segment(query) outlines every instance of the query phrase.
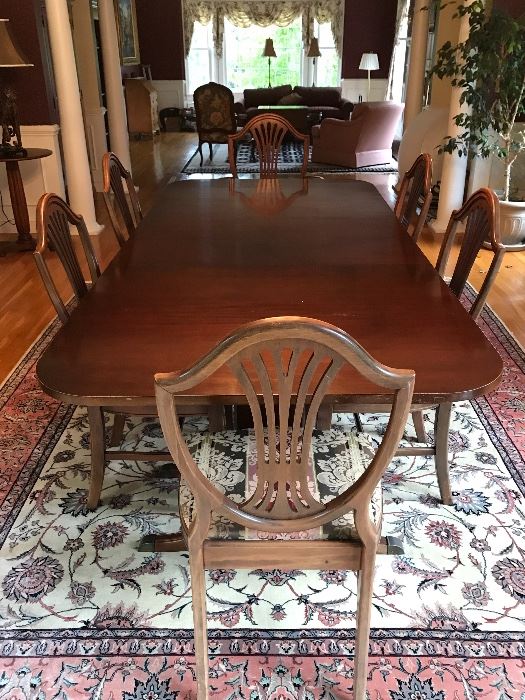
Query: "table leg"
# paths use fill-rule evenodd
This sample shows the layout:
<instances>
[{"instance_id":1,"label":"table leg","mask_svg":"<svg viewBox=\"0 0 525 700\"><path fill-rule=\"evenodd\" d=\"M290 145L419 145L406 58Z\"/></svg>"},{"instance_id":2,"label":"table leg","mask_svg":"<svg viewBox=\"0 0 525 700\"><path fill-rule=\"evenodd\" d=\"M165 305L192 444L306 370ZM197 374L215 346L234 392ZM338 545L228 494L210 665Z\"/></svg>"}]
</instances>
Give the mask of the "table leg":
<instances>
[{"instance_id":1,"label":"table leg","mask_svg":"<svg viewBox=\"0 0 525 700\"><path fill-rule=\"evenodd\" d=\"M18 233L18 237L16 243L16 250L23 251L35 249L36 244L30 233L30 224L24 188L18 162L17 161L9 162L6 163L7 176L14 218Z\"/></svg>"},{"instance_id":2,"label":"table leg","mask_svg":"<svg viewBox=\"0 0 525 700\"><path fill-rule=\"evenodd\" d=\"M452 497L450 485L448 458L448 442L452 403L442 403L437 407L436 412L434 433L435 437L435 464L437 476L442 502L447 505L452 505Z\"/></svg>"},{"instance_id":3,"label":"table leg","mask_svg":"<svg viewBox=\"0 0 525 700\"><path fill-rule=\"evenodd\" d=\"M97 508L99 504L103 483L105 468L105 431L103 410L97 406L90 406L88 409L88 414L90 433L91 463L91 471L90 484L87 502L87 506L89 510L93 510Z\"/></svg>"}]
</instances>

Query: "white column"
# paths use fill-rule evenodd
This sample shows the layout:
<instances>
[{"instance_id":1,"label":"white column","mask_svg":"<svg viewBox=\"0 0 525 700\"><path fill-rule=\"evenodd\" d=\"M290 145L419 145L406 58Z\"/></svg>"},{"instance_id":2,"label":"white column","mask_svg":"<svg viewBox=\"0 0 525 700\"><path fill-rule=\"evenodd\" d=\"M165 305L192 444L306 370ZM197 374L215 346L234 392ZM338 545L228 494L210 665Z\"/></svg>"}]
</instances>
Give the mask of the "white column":
<instances>
[{"instance_id":1,"label":"white column","mask_svg":"<svg viewBox=\"0 0 525 700\"><path fill-rule=\"evenodd\" d=\"M103 54L104 72L111 150L116 154L126 168L131 172L131 164L126 112L122 81L117 29L114 5L113 0L99 0L99 18L102 50Z\"/></svg>"},{"instance_id":2,"label":"white column","mask_svg":"<svg viewBox=\"0 0 525 700\"><path fill-rule=\"evenodd\" d=\"M46 7L51 48L59 106L62 138L68 194L72 209L84 217L89 232L95 234L102 230L96 219L94 200L82 113L79 88L68 9L67 0L46 0Z\"/></svg>"},{"instance_id":3,"label":"white column","mask_svg":"<svg viewBox=\"0 0 525 700\"><path fill-rule=\"evenodd\" d=\"M445 232L452 211L461 207L463 202L468 157L459 155L458 150L451 153L444 153L440 189L437 217L431 224L432 229L437 233ZM446 135L456 138L463 131L463 127L458 127L454 120L456 115L467 110L467 105L459 103L462 92L462 87L451 87L448 124ZM457 20L460 24L458 34L458 43L465 42L469 34L469 16L465 15Z\"/></svg>"},{"instance_id":4,"label":"white column","mask_svg":"<svg viewBox=\"0 0 525 700\"><path fill-rule=\"evenodd\" d=\"M422 110L427 47L429 24L428 0L415 0L413 15L409 65L408 69L404 116L404 131L411 122Z\"/></svg>"}]
</instances>

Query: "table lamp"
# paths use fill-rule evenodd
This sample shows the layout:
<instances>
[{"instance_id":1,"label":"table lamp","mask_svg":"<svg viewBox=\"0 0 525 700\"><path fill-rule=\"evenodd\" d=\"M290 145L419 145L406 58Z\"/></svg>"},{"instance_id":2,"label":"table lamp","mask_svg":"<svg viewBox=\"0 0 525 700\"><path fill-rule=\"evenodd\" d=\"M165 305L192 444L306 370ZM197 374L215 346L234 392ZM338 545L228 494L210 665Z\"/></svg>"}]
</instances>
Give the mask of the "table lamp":
<instances>
[{"instance_id":1,"label":"table lamp","mask_svg":"<svg viewBox=\"0 0 525 700\"><path fill-rule=\"evenodd\" d=\"M316 58L321 56L319 48L318 39L312 36L310 44L307 55L308 58L313 58L313 70L312 74L313 78L312 83L312 87L315 87L315 70Z\"/></svg>"},{"instance_id":2,"label":"table lamp","mask_svg":"<svg viewBox=\"0 0 525 700\"><path fill-rule=\"evenodd\" d=\"M25 154L22 144L15 93L11 88L1 85L0 90L0 117L2 133L2 141L0 147L0 157L16 156ZM0 19L0 68L30 67L35 64L28 63L18 48L9 30L9 19Z\"/></svg>"},{"instance_id":3,"label":"table lamp","mask_svg":"<svg viewBox=\"0 0 525 700\"><path fill-rule=\"evenodd\" d=\"M376 53L363 53L361 59L359 66L359 69L363 70L367 70L368 74L368 88L367 101L371 100L370 99L370 71L379 69L378 57Z\"/></svg>"},{"instance_id":4,"label":"table lamp","mask_svg":"<svg viewBox=\"0 0 525 700\"><path fill-rule=\"evenodd\" d=\"M265 48L264 46L263 57L268 57L268 87L271 88L271 58L276 57L276 53L273 45L273 41L271 38L267 38L265 42Z\"/></svg>"}]
</instances>

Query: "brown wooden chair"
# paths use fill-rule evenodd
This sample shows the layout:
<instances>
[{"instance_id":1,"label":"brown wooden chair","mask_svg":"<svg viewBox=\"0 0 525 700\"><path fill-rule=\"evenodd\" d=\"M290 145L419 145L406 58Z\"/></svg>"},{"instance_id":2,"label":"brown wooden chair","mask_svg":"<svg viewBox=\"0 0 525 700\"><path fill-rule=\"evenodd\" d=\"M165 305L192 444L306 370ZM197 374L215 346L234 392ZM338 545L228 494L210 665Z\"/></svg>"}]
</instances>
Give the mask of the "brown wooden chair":
<instances>
[{"instance_id":1,"label":"brown wooden chair","mask_svg":"<svg viewBox=\"0 0 525 700\"><path fill-rule=\"evenodd\" d=\"M102 162L103 174L103 193L104 199L110 219L120 246L123 246L127 239L133 235L143 216L140 204L131 175L114 153L109 152L104 154ZM123 180L127 187L124 188Z\"/></svg>"},{"instance_id":2,"label":"brown wooden chair","mask_svg":"<svg viewBox=\"0 0 525 700\"><path fill-rule=\"evenodd\" d=\"M354 699L365 699L373 578L376 553L390 553L387 539L381 536L381 510L380 479L396 451L408 414L414 383L414 371L396 370L380 364L342 330L324 322L297 317L281 317L246 324L216 346L211 352L182 374L156 374L155 379L158 411L167 444L182 473L179 500L182 529L189 551L193 607L198 700L208 699L208 657L205 568L291 568L356 570L358 574L357 624L354 678ZM393 394L392 412L384 438L377 449L372 449L354 433L335 428L325 434L314 431L317 412L337 373L348 364L383 390L386 386ZM254 472L247 474L246 433L187 436L180 428L178 395L201 383L217 371L232 373L250 405L254 426ZM348 477L331 489L322 485L331 480L316 477L336 469L342 458ZM235 458L229 465L223 441L236 442ZM289 533L303 532L309 539L286 539ZM257 539L256 532L274 535Z\"/></svg>"},{"instance_id":3,"label":"brown wooden chair","mask_svg":"<svg viewBox=\"0 0 525 700\"><path fill-rule=\"evenodd\" d=\"M214 82L210 82L197 88L193 95L197 129L199 140L198 149L200 156L200 166L203 162L202 143L209 143L210 161L213 157L212 144L227 144L229 135L237 132L237 119L234 107L234 97L232 91L226 86Z\"/></svg>"},{"instance_id":4,"label":"brown wooden chair","mask_svg":"<svg viewBox=\"0 0 525 700\"><path fill-rule=\"evenodd\" d=\"M65 201L55 194L48 193L41 197L37 206L37 219L38 241L34 254L36 263L47 291L61 321L65 324L69 319L70 313L61 297L51 274L46 259L50 245L56 253L68 277L76 300L84 297L100 275L100 268L93 250L87 229L83 218L72 211ZM99 504L103 483L105 464L109 460L158 461L171 461L169 452L132 452L106 448L106 442L104 412L114 414L114 422L108 446L114 448L121 444L127 415L157 417L156 405L131 408L123 406L108 407L103 410L97 406L87 407L90 429L92 471L87 503L88 508L95 509ZM73 245L70 229L70 224L77 228L92 280L86 282ZM213 407L209 415L213 428L222 427L221 417L222 407ZM188 415L208 413L208 409L203 407L187 407L184 413ZM174 476L178 476L178 471L173 469Z\"/></svg>"},{"instance_id":5,"label":"brown wooden chair","mask_svg":"<svg viewBox=\"0 0 525 700\"><path fill-rule=\"evenodd\" d=\"M416 160L410 169L405 174L401 183L394 210L396 216L402 225L412 236L417 243L424 225L432 199L431 187L432 183L432 158L428 153L422 153Z\"/></svg>"},{"instance_id":6,"label":"brown wooden chair","mask_svg":"<svg viewBox=\"0 0 525 700\"><path fill-rule=\"evenodd\" d=\"M245 138L247 134L251 134L259 159L261 178L275 178L278 174L277 163L279 154L285 135L290 132L294 138L303 142L303 162L300 174L305 177L307 172L310 140L308 136L300 132L289 122L278 114L265 113L253 117L236 135L230 135L228 139L228 156L230 167L233 177L237 178L236 153L236 146L239 140Z\"/></svg>"}]
</instances>

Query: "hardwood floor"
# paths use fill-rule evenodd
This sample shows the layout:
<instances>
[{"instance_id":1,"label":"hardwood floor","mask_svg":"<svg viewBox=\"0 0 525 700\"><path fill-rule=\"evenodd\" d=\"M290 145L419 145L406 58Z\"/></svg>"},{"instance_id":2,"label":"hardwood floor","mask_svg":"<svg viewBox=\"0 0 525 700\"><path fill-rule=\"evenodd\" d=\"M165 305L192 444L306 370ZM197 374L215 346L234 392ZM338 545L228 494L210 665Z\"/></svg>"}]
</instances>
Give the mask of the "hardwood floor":
<instances>
[{"instance_id":1,"label":"hardwood floor","mask_svg":"<svg viewBox=\"0 0 525 700\"><path fill-rule=\"evenodd\" d=\"M4 379L35 340L53 318L55 314L36 269L31 253L17 253L0 258L0 382ZM152 140L133 141L131 145L134 178L144 212L149 210L158 191L173 177L184 178L179 172L196 149L196 133L166 133ZM487 301L523 346L525 344L525 253L508 253ZM119 248L108 221L102 198L97 196L97 215L99 222L105 224L104 231L94 239L94 246L102 268L106 267ZM371 174L360 177L374 183L388 202L393 203L392 184L396 181L392 175ZM441 238L427 228L420 239L421 247L432 263L437 259ZM476 261L469 280L478 290L488 268L490 254L482 250ZM60 292L66 299L72 294L68 283L58 263L52 261Z\"/></svg>"}]
</instances>

